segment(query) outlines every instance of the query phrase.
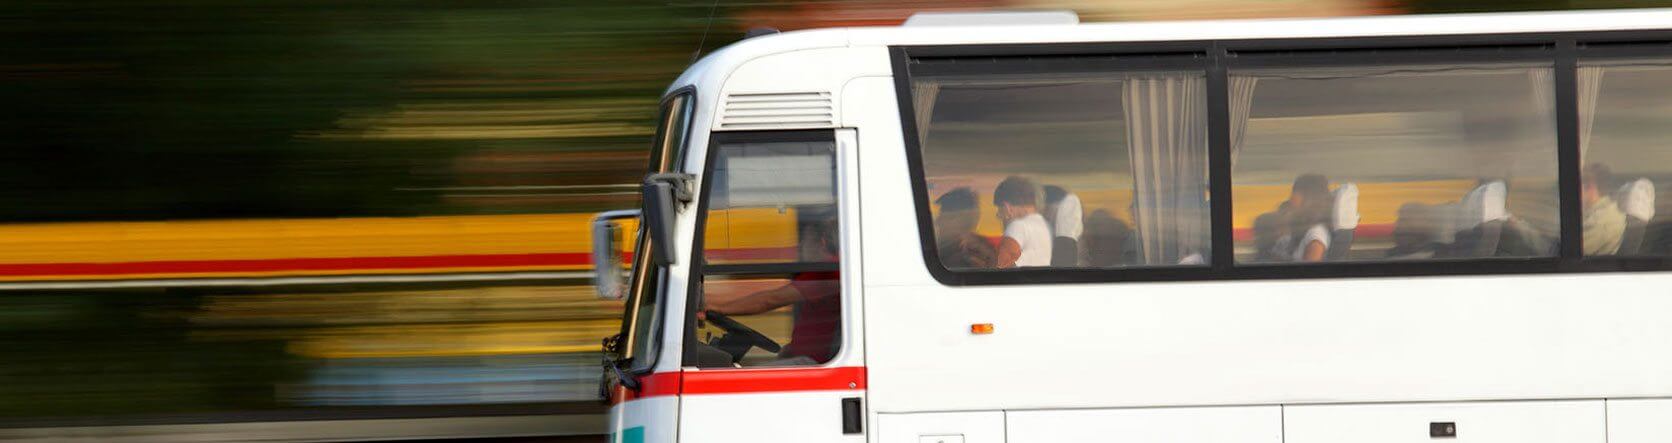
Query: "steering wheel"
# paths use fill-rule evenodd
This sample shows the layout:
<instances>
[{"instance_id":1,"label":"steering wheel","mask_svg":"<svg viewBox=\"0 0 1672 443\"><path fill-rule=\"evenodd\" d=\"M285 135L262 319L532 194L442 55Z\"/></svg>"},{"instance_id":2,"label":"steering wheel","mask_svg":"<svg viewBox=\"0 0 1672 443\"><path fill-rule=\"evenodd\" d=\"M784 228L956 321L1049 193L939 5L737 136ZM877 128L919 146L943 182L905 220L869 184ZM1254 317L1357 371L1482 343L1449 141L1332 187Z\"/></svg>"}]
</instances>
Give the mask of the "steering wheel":
<instances>
[{"instance_id":1,"label":"steering wheel","mask_svg":"<svg viewBox=\"0 0 1672 443\"><path fill-rule=\"evenodd\" d=\"M782 347L777 343L763 334L723 314L709 310L704 312L706 319L727 334L715 340L710 345L717 347L732 355L733 363L739 363L751 347L758 347L769 352L776 353L781 351Z\"/></svg>"}]
</instances>

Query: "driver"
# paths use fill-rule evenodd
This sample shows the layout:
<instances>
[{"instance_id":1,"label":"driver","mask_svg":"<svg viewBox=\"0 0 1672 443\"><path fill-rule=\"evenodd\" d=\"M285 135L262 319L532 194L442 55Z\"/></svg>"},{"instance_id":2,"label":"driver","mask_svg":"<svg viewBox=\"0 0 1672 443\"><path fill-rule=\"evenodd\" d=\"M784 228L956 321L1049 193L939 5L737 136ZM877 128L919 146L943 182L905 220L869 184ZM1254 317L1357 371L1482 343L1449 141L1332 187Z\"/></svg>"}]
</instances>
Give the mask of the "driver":
<instances>
[{"instance_id":1,"label":"driver","mask_svg":"<svg viewBox=\"0 0 1672 443\"><path fill-rule=\"evenodd\" d=\"M839 273L835 271L813 271L796 273L788 284L733 299L711 303L705 302L704 310L726 315L750 315L764 313L781 307L799 304L795 314L791 338L779 356L786 360L772 363L776 365L811 365L831 360L835 351L841 307ZM812 239L808 249L811 256L807 261L818 263L835 263L839 255L836 222L833 218L813 223L806 231Z\"/></svg>"}]
</instances>

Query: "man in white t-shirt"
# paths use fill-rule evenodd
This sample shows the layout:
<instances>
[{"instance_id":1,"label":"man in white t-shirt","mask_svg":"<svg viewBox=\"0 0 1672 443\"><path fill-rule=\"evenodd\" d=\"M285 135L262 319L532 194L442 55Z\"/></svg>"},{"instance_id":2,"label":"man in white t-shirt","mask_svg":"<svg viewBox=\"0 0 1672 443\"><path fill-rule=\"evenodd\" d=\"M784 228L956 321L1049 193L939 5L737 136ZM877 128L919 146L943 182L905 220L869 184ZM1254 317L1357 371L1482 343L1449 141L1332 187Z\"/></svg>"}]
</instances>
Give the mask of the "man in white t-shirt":
<instances>
[{"instance_id":1,"label":"man in white t-shirt","mask_svg":"<svg viewBox=\"0 0 1672 443\"><path fill-rule=\"evenodd\" d=\"M1039 192L1037 186L1030 180L1017 176L1010 176L1003 181L995 188L993 200L997 210L997 216L1004 225L1004 235L997 249L997 268L1049 266L1051 262L1053 241L1051 231L1044 217L1038 213Z\"/></svg>"}]
</instances>

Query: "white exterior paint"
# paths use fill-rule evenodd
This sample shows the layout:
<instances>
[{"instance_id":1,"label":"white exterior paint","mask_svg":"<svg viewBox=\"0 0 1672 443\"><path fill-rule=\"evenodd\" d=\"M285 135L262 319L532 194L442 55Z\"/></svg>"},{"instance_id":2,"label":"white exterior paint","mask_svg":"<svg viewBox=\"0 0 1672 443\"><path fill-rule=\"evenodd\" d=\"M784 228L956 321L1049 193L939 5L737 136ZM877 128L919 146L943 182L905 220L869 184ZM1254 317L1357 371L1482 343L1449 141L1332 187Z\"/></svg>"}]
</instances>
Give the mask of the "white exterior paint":
<instances>
[{"instance_id":1,"label":"white exterior paint","mask_svg":"<svg viewBox=\"0 0 1672 443\"><path fill-rule=\"evenodd\" d=\"M1662 399L1611 399L1606 402L1607 434L1609 443L1637 443L1666 442L1672 434L1672 400Z\"/></svg>"},{"instance_id":2,"label":"white exterior paint","mask_svg":"<svg viewBox=\"0 0 1672 443\"><path fill-rule=\"evenodd\" d=\"M888 46L921 45L1349 37L1672 29L1672 10L1036 26L863 28L795 32L746 40L711 55L692 67L669 90L696 86L697 110L685 171L701 175L710 130L720 129L717 112L732 94L828 93L838 138L843 235L844 351L829 365L868 367L866 434L829 440L952 443L1115 440L1149 442L1428 442L1428 422L1456 421L1461 442L1672 441L1672 399L1672 375L1671 273L1583 274L947 287L933 280L924 265ZM854 393L838 392L698 395L633 401L612 411L617 427L649 422L658 441L757 441L816 441L794 432L840 425L837 401ZM658 372L680 371L681 317L666 317ZM670 270L667 312L684 312L689 264L681 262ZM678 256L689 257L696 211L687 208L678 222ZM993 323L996 334L970 335L972 323Z\"/></svg>"},{"instance_id":3,"label":"white exterior paint","mask_svg":"<svg viewBox=\"0 0 1672 443\"><path fill-rule=\"evenodd\" d=\"M1436 441L1430 434L1430 425L1435 422L1455 424L1456 437L1445 439L1462 443L1603 443L1607 439L1603 401L1539 401L1527 402L1443 404L1306 406L1284 408L1285 441L1289 443L1418 443Z\"/></svg>"},{"instance_id":4,"label":"white exterior paint","mask_svg":"<svg viewBox=\"0 0 1672 443\"><path fill-rule=\"evenodd\" d=\"M778 442L834 443L858 443L866 441L863 434L841 435L842 422L838 407L842 398L860 396L854 392L840 391L814 391L815 392L690 395L684 397L681 413L680 442L695 443Z\"/></svg>"},{"instance_id":5,"label":"white exterior paint","mask_svg":"<svg viewBox=\"0 0 1672 443\"><path fill-rule=\"evenodd\" d=\"M984 412L894 414L879 414L875 420L876 441L884 443L1002 443L1006 442L1004 412L1000 411Z\"/></svg>"},{"instance_id":6,"label":"white exterior paint","mask_svg":"<svg viewBox=\"0 0 1672 443\"><path fill-rule=\"evenodd\" d=\"M642 438L642 442L675 442L679 431L675 418L679 413L679 397L672 396L639 399L614 405L610 410L608 427L610 435L609 443L619 443L630 441L635 433Z\"/></svg>"},{"instance_id":7,"label":"white exterior paint","mask_svg":"<svg viewBox=\"0 0 1672 443\"><path fill-rule=\"evenodd\" d=\"M1096 410L1065 410L1018 411L1006 413L1006 428L1010 443L1045 443L1107 441L1116 440L1127 443L1283 443L1282 412L1279 406L1253 407L1171 408Z\"/></svg>"}]
</instances>

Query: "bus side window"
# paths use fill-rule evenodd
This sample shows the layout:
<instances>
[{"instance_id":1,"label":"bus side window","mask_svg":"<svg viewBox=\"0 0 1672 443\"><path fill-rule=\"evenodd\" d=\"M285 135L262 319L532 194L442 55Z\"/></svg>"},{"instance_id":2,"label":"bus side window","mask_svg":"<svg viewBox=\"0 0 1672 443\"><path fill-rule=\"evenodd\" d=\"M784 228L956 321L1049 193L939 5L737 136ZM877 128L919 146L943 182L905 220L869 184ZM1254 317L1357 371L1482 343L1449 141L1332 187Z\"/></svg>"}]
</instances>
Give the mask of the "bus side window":
<instances>
[{"instance_id":1,"label":"bus side window","mask_svg":"<svg viewBox=\"0 0 1672 443\"><path fill-rule=\"evenodd\" d=\"M1232 188L1235 257L1239 263L1396 260L1554 255L1559 231L1556 148L1552 66L1545 63L1252 69L1231 71L1231 122L1234 130Z\"/></svg>"},{"instance_id":2,"label":"bus side window","mask_svg":"<svg viewBox=\"0 0 1672 443\"><path fill-rule=\"evenodd\" d=\"M840 347L842 292L838 271L840 236L836 206L834 144L826 131L822 140L726 143L722 134L710 174L706 206L699 321L692 333L697 340L690 365L705 367L794 366L821 364L832 359Z\"/></svg>"},{"instance_id":3,"label":"bus side window","mask_svg":"<svg viewBox=\"0 0 1672 443\"><path fill-rule=\"evenodd\" d=\"M1577 75L1581 151L1584 164L1581 170L1582 250L1586 256L1664 256L1672 253L1672 220L1667 212L1658 208L1672 182L1672 126L1672 85L1667 79L1672 73L1672 58L1581 61Z\"/></svg>"},{"instance_id":4,"label":"bus side window","mask_svg":"<svg viewBox=\"0 0 1672 443\"><path fill-rule=\"evenodd\" d=\"M1010 268L1105 268L1204 265L1210 253L1207 190L1206 73L1194 71L1116 73L1066 73L1047 75L914 76L913 88L918 147L931 206L934 257L946 270L957 271Z\"/></svg>"}]
</instances>

